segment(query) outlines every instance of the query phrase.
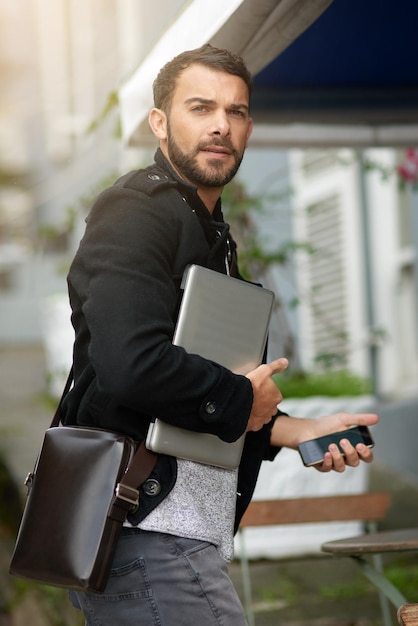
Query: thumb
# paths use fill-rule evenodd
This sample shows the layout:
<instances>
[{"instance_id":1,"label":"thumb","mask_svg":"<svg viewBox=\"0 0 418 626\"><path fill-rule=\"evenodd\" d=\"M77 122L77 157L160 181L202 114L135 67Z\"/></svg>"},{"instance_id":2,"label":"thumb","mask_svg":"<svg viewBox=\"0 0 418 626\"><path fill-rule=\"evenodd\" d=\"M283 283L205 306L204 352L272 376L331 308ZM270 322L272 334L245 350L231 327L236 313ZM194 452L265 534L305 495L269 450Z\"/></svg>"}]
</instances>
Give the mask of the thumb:
<instances>
[{"instance_id":1,"label":"thumb","mask_svg":"<svg viewBox=\"0 0 418 626\"><path fill-rule=\"evenodd\" d=\"M285 370L288 366L288 360L285 358L279 358L267 364L270 369L272 375L279 373Z\"/></svg>"}]
</instances>

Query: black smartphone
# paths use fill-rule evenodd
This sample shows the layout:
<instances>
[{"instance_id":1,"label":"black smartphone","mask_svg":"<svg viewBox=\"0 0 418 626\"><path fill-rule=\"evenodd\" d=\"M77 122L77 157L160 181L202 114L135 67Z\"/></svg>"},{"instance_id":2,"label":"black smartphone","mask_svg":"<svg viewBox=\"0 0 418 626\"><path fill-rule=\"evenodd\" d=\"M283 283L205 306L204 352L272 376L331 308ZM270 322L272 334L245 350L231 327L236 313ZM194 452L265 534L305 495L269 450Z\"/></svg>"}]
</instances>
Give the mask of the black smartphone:
<instances>
[{"instance_id":1,"label":"black smartphone","mask_svg":"<svg viewBox=\"0 0 418 626\"><path fill-rule=\"evenodd\" d=\"M349 429L303 442L299 444L298 449L304 465L308 467L322 463L324 458L324 453L328 451L329 445L333 443L337 444L341 452L344 454L344 452L338 443L343 439L348 439L353 446L362 443L371 448L375 445L369 430L367 426L356 426Z\"/></svg>"}]
</instances>

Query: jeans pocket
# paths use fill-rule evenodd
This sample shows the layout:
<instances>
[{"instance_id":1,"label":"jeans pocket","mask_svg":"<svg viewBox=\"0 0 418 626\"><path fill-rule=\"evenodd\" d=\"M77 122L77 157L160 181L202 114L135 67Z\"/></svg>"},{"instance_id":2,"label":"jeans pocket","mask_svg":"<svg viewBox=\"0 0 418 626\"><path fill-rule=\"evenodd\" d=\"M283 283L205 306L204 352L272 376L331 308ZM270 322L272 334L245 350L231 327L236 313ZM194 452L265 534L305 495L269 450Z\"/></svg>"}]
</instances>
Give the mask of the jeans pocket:
<instances>
[{"instance_id":1,"label":"jeans pocket","mask_svg":"<svg viewBox=\"0 0 418 626\"><path fill-rule=\"evenodd\" d=\"M178 551L186 556L187 556L205 549L213 545L212 544L203 540L191 539L176 536L170 538L174 543Z\"/></svg>"},{"instance_id":2,"label":"jeans pocket","mask_svg":"<svg viewBox=\"0 0 418 626\"><path fill-rule=\"evenodd\" d=\"M86 622L86 626L131 626L140 620L141 626L160 626L161 622L156 604L148 578L145 564L143 558L137 558L111 570L107 584L103 593L78 593L71 592L70 598L74 607L78 604L84 615Z\"/></svg>"},{"instance_id":3,"label":"jeans pocket","mask_svg":"<svg viewBox=\"0 0 418 626\"><path fill-rule=\"evenodd\" d=\"M111 569L106 587L103 593L98 594L94 593L85 594L101 601L111 602L120 600L150 598L152 595L151 587L147 575L145 563L142 558L137 558L120 566Z\"/></svg>"}]
</instances>

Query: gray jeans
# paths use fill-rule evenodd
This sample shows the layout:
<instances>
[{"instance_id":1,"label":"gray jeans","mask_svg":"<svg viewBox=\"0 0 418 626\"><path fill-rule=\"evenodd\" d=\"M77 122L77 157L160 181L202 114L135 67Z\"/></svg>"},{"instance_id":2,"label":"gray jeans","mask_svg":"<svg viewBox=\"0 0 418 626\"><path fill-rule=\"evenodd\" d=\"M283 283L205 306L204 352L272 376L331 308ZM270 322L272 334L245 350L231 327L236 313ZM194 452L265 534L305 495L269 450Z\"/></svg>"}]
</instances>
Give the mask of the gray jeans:
<instances>
[{"instance_id":1,"label":"gray jeans","mask_svg":"<svg viewBox=\"0 0 418 626\"><path fill-rule=\"evenodd\" d=\"M68 592L73 605L83 611L87 626L247 626L247 622L239 599L228 574L226 562L221 558L213 545L205 542L170 535L137 530L124 529L119 540L109 579L104 594Z\"/></svg>"}]
</instances>

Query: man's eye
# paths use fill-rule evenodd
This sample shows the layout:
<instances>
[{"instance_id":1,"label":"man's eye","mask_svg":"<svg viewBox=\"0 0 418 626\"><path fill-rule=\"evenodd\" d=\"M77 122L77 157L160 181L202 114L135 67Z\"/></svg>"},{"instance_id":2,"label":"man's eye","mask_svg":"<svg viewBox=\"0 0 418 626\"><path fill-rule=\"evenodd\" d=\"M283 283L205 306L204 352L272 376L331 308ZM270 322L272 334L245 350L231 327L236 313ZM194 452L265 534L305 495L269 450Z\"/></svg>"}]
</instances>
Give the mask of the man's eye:
<instances>
[{"instance_id":1,"label":"man's eye","mask_svg":"<svg viewBox=\"0 0 418 626\"><path fill-rule=\"evenodd\" d=\"M231 112L232 115L239 118L244 118L245 116L245 115L244 111L237 109L233 109Z\"/></svg>"},{"instance_id":2,"label":"man's eye","mask_svg":"<svg viewBox=\"0 0 418 626\"><path fill-rule=\"evenodd\" d=\"M192 111L197 112L205 112L207 111L207 107L204 105L198 105L194 107L193 107Z\"/></svg>"}]
</instances>

